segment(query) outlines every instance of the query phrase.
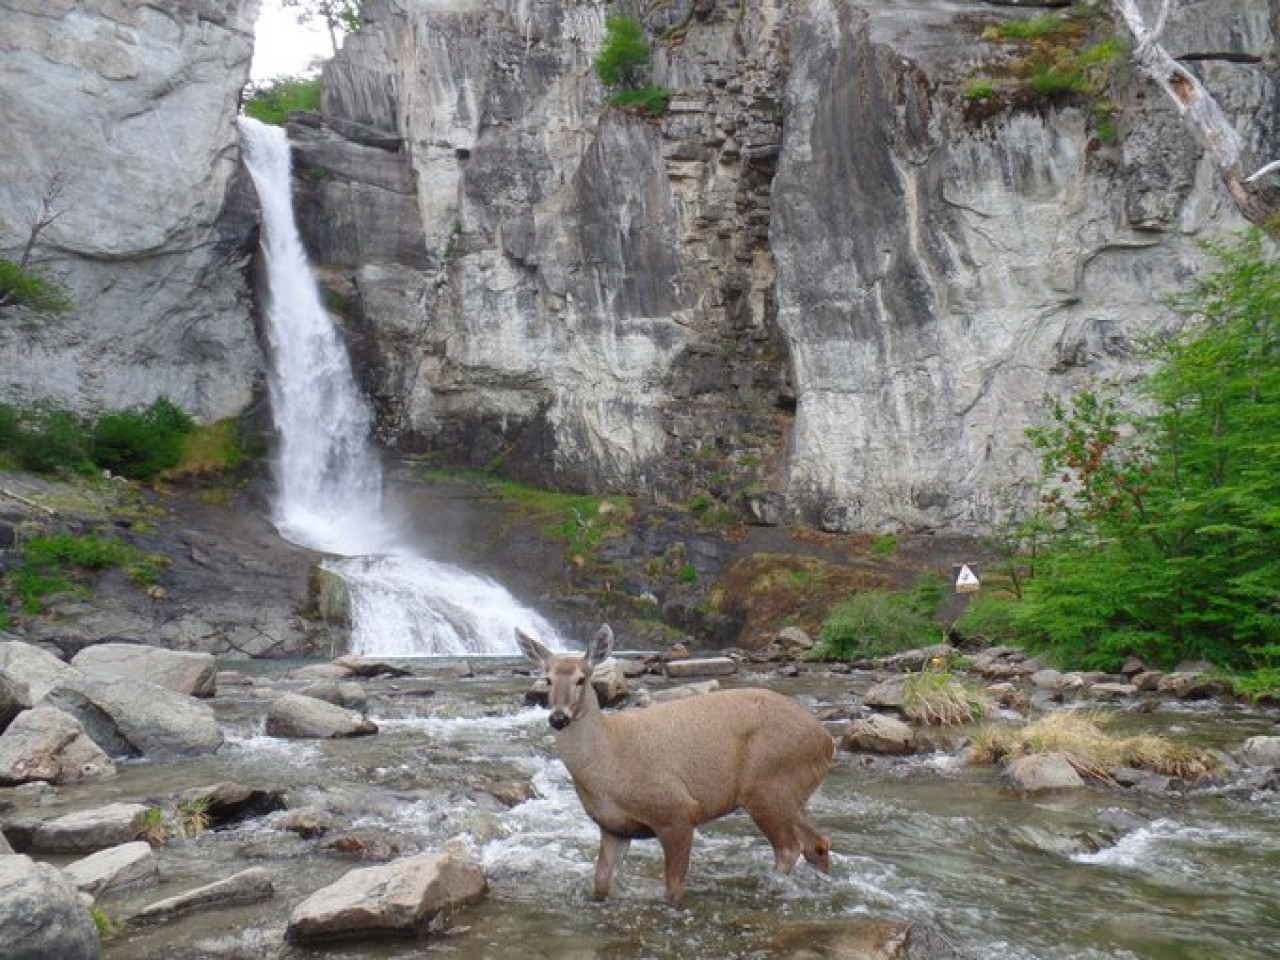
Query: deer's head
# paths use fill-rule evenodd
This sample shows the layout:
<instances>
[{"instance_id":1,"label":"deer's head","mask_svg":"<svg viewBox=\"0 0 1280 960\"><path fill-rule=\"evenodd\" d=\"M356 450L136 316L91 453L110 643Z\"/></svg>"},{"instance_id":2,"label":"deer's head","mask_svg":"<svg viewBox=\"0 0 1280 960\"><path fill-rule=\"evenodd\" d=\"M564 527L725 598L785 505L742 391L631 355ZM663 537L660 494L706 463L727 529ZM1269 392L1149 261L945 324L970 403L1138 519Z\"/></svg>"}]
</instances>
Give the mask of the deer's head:
<instances>
[{"instance_id":1,"label":"deer's head","mask_svg":"<svg viewBox=\"0 0 1280 960\"><path fill-rule=\"evenodd\" d=\"M590 642L585 655L557 655L535 638L517 628L516 633L519 646L524 655L540 663L549 686L548 695L549 723L557 731L564 730L572 721L580 718L589 703L595 704L595 696L590 685L591 675L596 666L608 658L612 650L613 636L611 628L607 624L601 626Z\"/></svg>"}]
</instances>

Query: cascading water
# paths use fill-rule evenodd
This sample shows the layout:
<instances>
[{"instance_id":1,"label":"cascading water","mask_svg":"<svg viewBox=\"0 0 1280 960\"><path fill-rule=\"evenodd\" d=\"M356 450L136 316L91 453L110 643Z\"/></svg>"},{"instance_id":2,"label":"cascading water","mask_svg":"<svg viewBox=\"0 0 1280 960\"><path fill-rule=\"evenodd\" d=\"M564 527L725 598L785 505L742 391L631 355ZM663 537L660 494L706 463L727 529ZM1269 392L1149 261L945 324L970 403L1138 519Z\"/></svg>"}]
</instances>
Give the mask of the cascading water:
<instances>
[{"instance_id":1,"label":"cascading water","mask_svg":"<svg viewBox=\"0 0 1280 960\"><path fill-rule=\"evenodd\" d=\"M352 652L385 656L427 656L517 653L513 632L516 626L548 638L556 632L539 614L519 604L498 584L448 564L423 558L398 542L382 515L382 478L379 459L369 440L370 414L355 385L347 354L324 306L299 237L293 215L289 149L283 130L242 116L240 125L246 165L257 188L263 219L263 248L268 280L267 337L270 355L269 388L279 447L273 466L277 490L274 521L282 536L301 545L346 557L325 565L344 579L351 595Z\"/></svg>"}]
</instances>

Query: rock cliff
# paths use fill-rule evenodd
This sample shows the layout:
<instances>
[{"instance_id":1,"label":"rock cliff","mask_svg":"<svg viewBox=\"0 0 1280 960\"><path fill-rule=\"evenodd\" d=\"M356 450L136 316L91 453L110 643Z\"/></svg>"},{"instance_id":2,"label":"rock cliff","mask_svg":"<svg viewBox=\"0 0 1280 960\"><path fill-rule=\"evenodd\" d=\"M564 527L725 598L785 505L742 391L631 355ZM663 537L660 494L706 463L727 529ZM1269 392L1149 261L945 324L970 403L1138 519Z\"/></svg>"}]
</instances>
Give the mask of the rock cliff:
<instances>
[{"instance_id":1,"label":"rock cliff","mask_svg":"<svg viewBox=\"0 0 1280 960\"><path fill-rule=\"evenodd\" d=\"M204 420L230 416L248 406L263 363L253 327L246 270L255 204L240 170L235 115L248 74L259 0L0 0L0 69L5 90L0 109L0 254L17 260L42 201L48 198L57 219L39 235L32 264L65 284L74 304L68 315L45 319L9 314L0 319L0 400L23 402L44 398L79 409L119 408L148 402L163 394Z\"/></svg>"},{"instance_id":2,"label":"rock cliff","mask_svg":"<svg viewBox=\"0 0 1280 960\"><path fill-rule=\"evenodd\" d=\"M1041 413L1041 399L1099 378L1133 379L1141 370L1138 342L1177 323L1160 297L1193 281L1206 264L1200 242L1243 225L1193 135L1161 92L1120 68L1109 81L1105 132L1096 98L1060 95L982 104L965 95L966 82L1009 55L981 37L985 25L1022 13L982 3L809 0L703 1L653 14L656 80L676 92L661 120L608 109L591 65L604 33L601 3L378 0L365 6L367 24L325 70L324 121L293 126L310 238L336 292L349 299L349 330L386 439L406 450L442 449L516 474L576 487L653 490L676 501L703 492L766 523L794 516L833 531L883 527L973 529L998 510L997 497L1029 467L1021 436ZM1232 113L1251 157L1277 156L1276 14L1261 0L1224 4L1183 3L1166 36Z\"/></svg>"}]
</instances>

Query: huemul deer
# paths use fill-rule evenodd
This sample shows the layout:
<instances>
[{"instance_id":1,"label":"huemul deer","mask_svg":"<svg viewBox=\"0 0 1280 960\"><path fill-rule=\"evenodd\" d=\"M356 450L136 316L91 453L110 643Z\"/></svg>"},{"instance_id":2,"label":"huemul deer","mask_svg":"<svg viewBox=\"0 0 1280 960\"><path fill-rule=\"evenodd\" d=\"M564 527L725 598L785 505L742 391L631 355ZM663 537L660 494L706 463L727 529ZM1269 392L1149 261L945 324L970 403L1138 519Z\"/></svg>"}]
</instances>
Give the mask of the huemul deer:
<instances>
[{"instance_id":1,"label":"huemul deer","mask_svg":"<svg viewBox=\"0 0 1280 960\"><path fill-rule=\"evenodd\" d=\"M744 807L772 846L778 871L789 874L801 856L825 873L829 865L829 844L804 814L804 804L826 776L834 751L833 739L796 700L764 689L734 689L604 715L590 681L592 670L612 652L613 633L606 624L596 634L584 656L557 655L533 637L516 630L522 653L541 663L550 686L548 703L557 752L567 767L584 808L601 829L601 842L594 875L594 899L605 900L616 870L632 839L657 837L664 853L667 901L676 905L684 893L694 827Z\"/></svg>"}]
</instances>

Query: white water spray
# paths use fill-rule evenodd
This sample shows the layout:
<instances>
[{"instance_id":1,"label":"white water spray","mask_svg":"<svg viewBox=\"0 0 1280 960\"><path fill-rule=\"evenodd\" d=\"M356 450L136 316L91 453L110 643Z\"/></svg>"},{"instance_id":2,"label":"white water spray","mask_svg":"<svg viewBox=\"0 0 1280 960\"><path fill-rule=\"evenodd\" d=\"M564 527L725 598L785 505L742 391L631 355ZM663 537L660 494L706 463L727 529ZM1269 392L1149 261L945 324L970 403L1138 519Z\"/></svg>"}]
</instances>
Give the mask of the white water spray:
<instances>
[{"instance_id":1,"label":"white water spray","mask_svg":"<svg viewBox=\"0 0 1280 960\"><path fill-rule=\"evenodd\" d=\"M268 280L267 337L270 354L269 389L279 448L273 465L277 491L273 519L282 536L301 545L347 557L325 565L345 579L351 595L352 653L386 656L425 656L516 653L515 626L552 639L556 632L539 614L520 605L498 584L445 563L424 559L399 542L381 514L382 478L378 457L369 440L370 414L354 383L348 356L323 303L298 234L293 214L289 148L283 130L243 116L240 121L245 162L257 189L263 218L263 248Z\"/></svg>"}]
</instances>

